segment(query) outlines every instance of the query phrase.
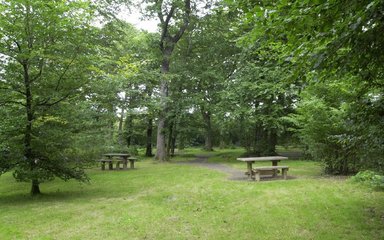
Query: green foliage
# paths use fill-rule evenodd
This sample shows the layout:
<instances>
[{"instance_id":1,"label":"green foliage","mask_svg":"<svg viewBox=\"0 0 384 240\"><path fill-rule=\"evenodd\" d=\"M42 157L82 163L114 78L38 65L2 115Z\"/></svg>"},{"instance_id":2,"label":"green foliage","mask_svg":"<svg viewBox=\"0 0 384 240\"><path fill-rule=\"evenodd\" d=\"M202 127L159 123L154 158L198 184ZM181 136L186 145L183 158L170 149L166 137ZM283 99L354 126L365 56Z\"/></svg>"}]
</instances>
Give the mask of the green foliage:
<instances>
[{"instance_id":1,"label":"green foliage","mask_svg":"<svg viewBox=\"0 0 384 240\"><path fill-rule=\"evenodd\" d=\"M293 111L293 104L297 98L298 87L286 80L291 67L286 64L279 64L278 59L282 49L274 44L270 46L260 46L248 47L242 46L242 54L236 70L229 81L226 82L226 89L222 93L222 106L221 113L225 119L239 123L238 128L241 144L250 152L257 155L272 155L276 154L275 147L278 142L277 137L286 134L286 122L282 121L282 117Z\"/></svg>"},{"instance_id":2,"label":"green foliage","mask_svg":"<svg viewBox=\"0 0 384 240\"><path fill-rule=\"evenodd\" d=\"M232 1L227 2L232 9L237 9L242 20L237 29L244 32L238 43L249 48L278 46L279 50L276 63L281 64L288 63L291 67L285 77L286 81L293 83L303 89L302 99L298 106L298 114L293 118L285 118L290 124L294 124L299 130L297 133L308 147L309 153L315 158L323 161L326 171L332 173L345 174L363 169L373 169L383 172L384 159L379 152L383 152L383 124L382 113L383 71L383 42L380 37L383 33L382 28L381 13L384 7L383 1L283 1L276 2L270 1L257 2L245 0L239 1Z\"/></svg>"},{"instance_id":3,"label":"green foliage","mask_svg":"<svg viewBox=\"0 0 384 240\"><path fill-rule=\"evenodd\" d=\"M373 171L367 170L365 171L361 171L351 178L353 180L352 181L365 184L377 190L384 190L384 176L377 173Z\"/></svg>"},{"instance_id":4,"label":"green foliage","mask_svg":"<svg viewBox=\"0 0 384 240\"><path fill-rule=\"evenodd\" d=\"M138 147L136 146L130 146L127 151L127 153L128 153L133 156L138 156L139 152L138 151Z\"/></svg>"},{"instance_id":5,"label":"green foliage","mask_svg":"<svg viewBox=\"0 0 384 240\"><path fill-rule=\"evenodd\" d=\"M285 118L287 121L292 123L298 130L297 132L303 143L306 144L308 153L315 159L320 160L324 163L325 171L329 173L338 174L347 174L356 172L362 169L370 169L383 172L383 142L382 135L383 131L381 127L383 123L381 119L378 115L382 112L382 98L380 94L367 94L363 97L359 97L360 93L359 89L352 90L355 83L354 78L350 77L349 79L337 80L325 82L318 82L307 87L301 94L302 99L297 107L297 113Z\"/></svg>"},{"instance_id":6,"label":"green foliage","mask_svg":"<svg viewBox=\"0 0 384 240\"><path fill-rule=\"evenodd\" d=\"M74 178L80 181L89 181L83 169L97 153L97 146L102 145L102 140L93 128L101 125L99 121L103 116L97 112L89 100L93 71L91 65L96 60L94 40L92 41L96 31L90 24L94 16L94 12L89 1L20 1L2 1L0 9L0 93L1 114L6 117L0 119L1 132L0 139L2 152L1 157L0 172L13 171L15 178L20 181L33 181L32 194L39 193L37 188L39 183L58 177L67 180ZM90 151L85 150L88 146Z\"/></svg>"}]
</instances>

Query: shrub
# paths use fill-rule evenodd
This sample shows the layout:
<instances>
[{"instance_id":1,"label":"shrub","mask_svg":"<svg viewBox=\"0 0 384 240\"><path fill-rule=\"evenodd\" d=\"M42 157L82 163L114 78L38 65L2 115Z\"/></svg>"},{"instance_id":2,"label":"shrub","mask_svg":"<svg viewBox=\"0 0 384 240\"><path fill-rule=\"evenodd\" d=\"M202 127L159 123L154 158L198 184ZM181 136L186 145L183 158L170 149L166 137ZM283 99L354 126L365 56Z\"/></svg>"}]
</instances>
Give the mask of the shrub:
<instances>
[{"instance_id":1,"label":"shrub","mask_svg":"<svg viewBox=\"0 0 384 240\"><path fill-rule=\"evenodd\" d=\"M367 170L366 171L362 171L352 177L352 181L365 184L375 189L380 190L384 190L384 176L382 175L380 175L373 171Z\"/></svg>"}]
</instances>

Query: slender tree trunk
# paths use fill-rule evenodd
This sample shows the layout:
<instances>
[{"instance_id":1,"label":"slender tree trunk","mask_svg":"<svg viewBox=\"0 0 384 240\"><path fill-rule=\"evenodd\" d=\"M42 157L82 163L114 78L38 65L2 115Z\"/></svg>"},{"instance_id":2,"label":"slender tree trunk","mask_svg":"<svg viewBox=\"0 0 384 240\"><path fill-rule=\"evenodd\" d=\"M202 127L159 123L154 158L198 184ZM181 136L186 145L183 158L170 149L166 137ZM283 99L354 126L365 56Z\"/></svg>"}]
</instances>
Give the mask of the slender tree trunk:
<instances>
[{"instance_id":1,"label":"slender tree trunk","mask_svg":"<svg viewBox=\"0 0 384 240\"><path fill-rule=\"evenodd\" d=\"M109 132L107 134L110 136L107 136L109 140L107 144L114 145L115 141L114 136L115 127L114 129L115 118L114 107L112 104L109 104L109 106L107 106L108 112L112 114L111 115L113 114L113 119L112 117L108 119L108 126Z\"/></svg>"},{"instance_id":2,"label":"slender tree trunk","mask_svg":"<svg viewBox=\"0 0 384 240\"><path fill-rule=\"evenodd\" d=\"M176 143L177 135L177 126L174 122L173 129L173 134L171 135L170 148L170 152L171 156L174 156L175 154Z\"/></svg>"},{"instance_id":3,"label":"slender tree trunk","mask_svg":"<svg viewBox=\"0 0 384 240\"><path fill-rule=\"evenodd\" d=\"M209 111L201 110L205 125L205 150L209 151L213 151L213 135L211 121L211 115Z\"/></svg>"},{"instance_id":4,"label":"slender tree trunk","mask_svg":"<svg viewBox=\"0 0 384 240\"><path fill-rule=\"evenodd\" d=\"M133 128L133 119L132 115L128 114L127 114L125 122L126 134L126 141L127 147L130 147L132 144Z\"/></svg>"},{"instance_id":5,"label":"slender tree trunk","mask_svg":"<svg viewBox=\"0 0 384 240\"><path fill-rule=\"evenodd\" d=\"M124 145L123 128L124 116L124 112L125 112L123 108L121 111L121 115L119 119L118 134L118 142L120 146L123 146Z\"/></svg>"},{"instance_id":6,"label":"slender tree trunk","mask_svg":"<svg viewBox=\"0 0 384 240\"><path fill-rule=\"evenodd\" d=\"M173 121L170 121L168 128L168 140L166 149L168 157L169 156L171 156L170 154L172 142L173 128L173 123L174 125Z\"/></svg>"},{"instance_id":7,"label":"slender tree trunk","mask_svg":"<svg viewBox=\"0 0 384 240\"><path fill-rule=\"evenodd\" d=\"M33 100L31 88L31 81L29 75L28 63L27 60L23 63L24 77L24 82L26 101L25 108L26 106L26 111L27 119L24 136L24 157L28 162L30 166L30 171L32 172L36 169L37 165L34 158L32 148L32 126L34 118L33 105ZM40 194L39 181L34 177L31 181L32 184L31 189L31 195L35 195Z\"/></svg>"},{"instance_id":8,"label":"slender tree trunk","mask_svg":"<svg viewBox=\"0 0 384 240\"><path fill-rule=\"evenodd\" d=\"M122 108L121 109L121 114L119 119L118 134L118 142L120 146L123 146L124 144L123 129L123 125L125 112L125 108L124 105L126 104L123 104ZM124 103L127 101L127 94L125 94L124 99Z\"/></svg>"},{"instance_id":9,"label":"slender tree trunk","mask_svg":"<svg viewBox=\"0 0 384 240\"><path fill-rule=\"evenodd\" d=\"M174 156L175 151L176 139L176 125L174 121L172 121L169 127L169 132L167 148L167 152L168 156Z\"/></svg>"},{"instance_id":10,"label":"slender tree trunk","mask_svg":"<svg viewBox=\"0 0 384 240\"><path fill-rule=\"evenodd\" d=\"M146 156L151 157L153 156L152 149L152 140L153 126L153 122L152 118L148 118L147 126L146 149Z\"/></svg>"},{"instance_id":11,"label":"slender tree trunk","mask_svg":"<svg viewBox=\"0 0 384 240\"><path fill-rule=\"evenodd\" d=\"M24 137L24 156L29 165L32 175L31 184L32 182L31 191L31 195L35 195L40 194L39 180L35 176L34 172L37 167L37 162L35 162L34 155L32 148L32 133L34 117L33 98L31 86L32 86L32 81L29 74L29 58L22 60L21 64L23 68L23 73L25 93L26 101L25 105L27 121L26 123ZM29 19L32 9L28 1L26 4L26 25L25 29L27 36L27 51L31 52L33 48L33 32Z\"/></svg>"}]
</instances>

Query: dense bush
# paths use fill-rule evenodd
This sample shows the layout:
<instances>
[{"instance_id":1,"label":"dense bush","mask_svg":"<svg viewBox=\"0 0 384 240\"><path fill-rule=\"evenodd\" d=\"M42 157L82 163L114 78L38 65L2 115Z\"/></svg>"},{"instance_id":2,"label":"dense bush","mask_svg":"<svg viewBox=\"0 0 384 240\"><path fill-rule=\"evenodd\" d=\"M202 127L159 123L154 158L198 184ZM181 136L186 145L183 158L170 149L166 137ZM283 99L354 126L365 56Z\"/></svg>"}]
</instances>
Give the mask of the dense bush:
<instances>
[{"instance_id":1,"label":"dense bush","mask_svg":"<svg viewBox=\"0 0 384 240\"><path fill-rule=\"evenodd\" d=\"M366 171L362 171L352 177L352 180L355 182L366 184L371 187L378 190L384 190L384 176L377 173L373 171L367 170Z\"/></svg>"},{"instance_id":2,"label":"dense bush","mask_svg":"<svg viewBox=\"0 0 384 240\"><path fill-rule=\"evenodd\" d=\"M351 91L352 85L347 82L335 81L330 83L321 83L313 84L307 87L302 94L302 101L298 104L297 113L286 118L295 124L298 130L297 132L303 143L306 144L308 152L314 159L319 160L324 164L324 169L327 173L334 174L349 174L368 169L380 172L384 172L384 161L382 153L384 152L384 141L383 137L384 131L384 121L383 117L384 111L384 102L382 94L372 91L362 92L361 88Z\"/></svg>"}]
</instances>

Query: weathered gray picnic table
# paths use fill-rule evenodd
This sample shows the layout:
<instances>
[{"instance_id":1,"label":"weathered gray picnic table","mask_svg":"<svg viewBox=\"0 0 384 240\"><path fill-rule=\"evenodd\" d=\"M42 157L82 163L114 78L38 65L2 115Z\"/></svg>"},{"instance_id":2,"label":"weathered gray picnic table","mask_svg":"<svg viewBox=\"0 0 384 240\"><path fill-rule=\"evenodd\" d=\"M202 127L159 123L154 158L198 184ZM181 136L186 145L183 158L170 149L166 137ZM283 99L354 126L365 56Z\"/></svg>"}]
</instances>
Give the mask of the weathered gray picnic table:
<instances>
[{"instance_id":1,"label":"weathered gray picnic table","mask_svg":"<svg viewBox=\"0 0 384 240\"><path fill-rule=\"evenodd\" d=\"M251 180L257 179L255 180L259 181L260 179L260 174L264 172L271 171L274 178L277 174L277 169L282 169L284 179L286 179L287 172L288 168L288 166L278 166L278 162L282 161L280 160L285 160L289 159L287 157L279 156L267 156L263 157L253 157L241 158L237 158L238 161L246 162L247 164L247 171L248 179ZM252 168L252 164L256 162L260 162L263 161L269 161L273 162L271 167L268 166Z\"/></svg>"},{"instance_id":2,"label":"weathered gray picnic table","mask_svg":"<svg viewBox=\"0 0 384 240\"><path fill-rule=\"evenodd\" d=\"M120 168L120 163L124 164L123 165L123 170L127 169L128 161L130 162L130 168L133 169L134 167L134 162L138 159L134 157L133 158L130 154L122 153L107 153L102 155L108 159L102 159L98 161L101 162L101 169L104 170L105 170L105 163L109 162L108 163L109 167L109 170L113 170L113 157L117 157L120 159L115 160L116 164L116 168L115 169L119 170Z\"/></svg>"}]
</instances>

